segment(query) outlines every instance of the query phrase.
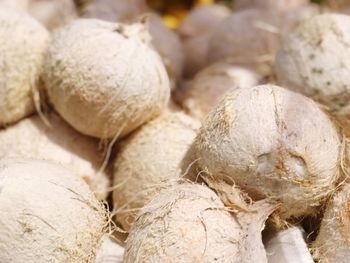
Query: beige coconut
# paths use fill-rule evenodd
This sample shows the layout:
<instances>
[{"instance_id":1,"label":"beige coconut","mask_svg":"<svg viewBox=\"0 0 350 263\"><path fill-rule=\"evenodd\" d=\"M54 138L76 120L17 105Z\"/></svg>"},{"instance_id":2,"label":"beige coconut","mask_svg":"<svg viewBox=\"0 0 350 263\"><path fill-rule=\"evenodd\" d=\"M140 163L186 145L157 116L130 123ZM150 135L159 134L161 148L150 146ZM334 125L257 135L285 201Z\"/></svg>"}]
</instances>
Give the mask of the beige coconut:
<instances>
[{"instance_id":1,"label":"beige coconut","mask_svg":"<svg viewBox=\"0 0 350 263\"><path fill-rule=\"evenodd\" d=\"M275 10L285 11L286 10L292 10L299 7L303 6L309 3L309 1L307 0L235 0L233 3L233 8L236 10L244 9L257 8L265 8Z\"/></svg>"},{"instance_id":2,"label":"beige coconut","mask_svg":"<svg viewBox=\"0 0 350 263\"><path fill-rule=\"evenodd\" d=\"M33 18L26 13L12 9L4 8L0 8L0 37L1 41L0 50L1 55L0 58L0 126L2 126L13 123L27 116L35 111L35 105L39 105L39 86L39 76L42 71L45 53L46 53L50 38L49 34L45 28Z\"/></svg>"},{"instance_id":3,"label":"beige coconut","mask_svg":"<svg viewBox=\"0 0 350 263\"><path fill-rule=\"evenodd\" d=\"M350 190L350 186L347 182L343 187L332 199L327 206L320 228L318 235L315 242L312 245L314 256L319 262L332 263L346 263L350 257Z\"/></svg>"},{"instance_id":4,"label":"beige coconut","mask_svg":"<svg viewBox=\"0 0 350 263\"><path fill-rule=\"evenodd\" d=\"M99 171L103 162L103 153L98 151L98 142L92 138L82 135L69 126L59 117L55 114L50 114L48 118L50 126L45 125L37 115L23 120L12 126L0 131L0 159L8 157L19 157L41 159L52 161L60 164L78 174L88 183L92 190L100 200L105 199L107 195L107 189L109 186L109 179L105 171Z\"/></svg>"},{"instance_id":5,"label":"beige coconut","mask_svg":"<svg viewBox=\"0 0 350 263\"><path fill-rule=\"evenodd\" d=\"M24 159L1 159L0 164L0 180L1 192L0 209L1 213L0 220L1 233L0 238L0 258L2 262L34 262L38 263L55 262L69 262L73 263L94 262L96 252L100 245L106 223L106 212L103 205L99 203L83 180L61 166L49 162Z\"/></svg>"},{"instance_id":6,"label":"beige coconut","mask_svg":"<svg viewBox=\"0 0 350 263\"><path fill-rule=\"evenodd\" d=\"M157 52L150 47L150 37L143 23L128 25L112 23L91 19L81 19L73 22L68 25L57 30L53 36L53 42L49 50L45 66L44 79L48 96L54 107L62 117L76 129L84 134L100 138L111 138L117 136L124 136L144 123L160 114L166 107L169 99L170 89L169 80L164 66Z\"/></svg>"},{"instance_id":7,"label":"beige coconut","mask_svg":"<svg viewBox=\"0 0 350 263\"><path fill-rule=\"evenodd\" d=\"M170 29L166 27L161 18L157 15L153 14L148 14L149 24L149 31L152 38L152 44L158 52L162 58L163 62L166 67L168 74L172 82L172 88L175 88L177 80L181 80L182 76L184 61L184 52L183 48L182 43L179 37L175 32Z\"/></svg>"},{"instance_id":8,"label":"beige coconut","mask_svg":"<svg viewBox=\"0 0 350 263\"><path fill-rule=\"evenodd\" d=\"M266 197L282 203L277 215L282 219L315 214L322 203L335 188L340 174L341 141L336 127L325 113L310 99L298 94L273 85L264 85L246 89L241 89L227 93L225 97L207 117L196 139L196 149L200 166L217 180L233 181L247 191L255 200Z\"/></svg>"},{"instance_id":9,"label":"beige coconut","mask_svg":"<svg viewBox=\"0 0 350 263\"><path fill-rule=\"evenodd\" d=\"M211 5L209 6L201 6L194 9L186 18L179 28L178 31L184 40L183 44L185 55L185 59L184 76L187 78L192 78L198 71L202 69L208 64L207 60L207 56L210 36L213 29L223 20L229 16L231 12L226 7L219 5Z\"/></svg>"},{"instance_id":10,"label":"beige coconut","mask_svg":"<svg viewBox=\"0 0 350 263\"><path fill-rule=\"evenodd\" d=\"M290 36L285 39L276 59L276 70L279 82L288 88L314 98L327 106L337 116L344 126L347 136L350 132L350 106L349 102L350 96L350 53L348 47L350 44L350 32L347 30L350 25L350 17L338 14L325 14L311 18L300 25Z\"/></svg>"},{"instance_id":11,"label":"beige coconut","mask_svg":"<svg viewBox=\"0 0 350 263\"><path fill-rule=\"evenodd\" d=\"M142 262L218 262L267 262L266 255L261 238L261 232L264 227L264 223L267 217L271 212L271 206L263 205L252 207L252 211L245 213L230 213L215 193L207 187L199 185L179 185L167 189L155 196L141 211L128 237L125 249L124 259L125 263L131 262L135 263Z\"/></svg>"},{"instance_id":12,"label":"beige coconut","mask_svg":"<svg viewBox=\"0 0 350 263\"><path fill-rule=\"evenodd\" d=\"M228 17L231 13L230 9L222 5L215 4L211 5L207 5L199 6L193 9L186 17L177 30L183 38L191 37L205 34L209 32L215 28L222 20Z\"/></svg>"},{"instance_id":13,"label":"beige coconut","mask_svg":"<svg viewBox=\"0 0 350 263\"><path fill-rule=\"evenodd\" d=\"M118 152L114 167L114 185L113 199L118 221L121 223L125 230L129 230L139 209L152 198L154 194L158 192L168 184L178 180L182 173L180 167L185 156L196 135L196 133L200 126L198 121L182 113L169 113L164 114L143 126L129 137L123 141L121 146Z\"/></svg>"},{"instance_id":14,"label":"beige coconut","mask_svg":"<svg viewBox=\"0 0 350 263\"><path fill-rule=\"evenodd\" d=\"M138 16L148 11L148 8L145 0L96 0L86 4L86 5L82 10L82 15L83 17L100 19L112 22L123 21L130 21L134 19Z\"/></svg>"},{"instance_id":15,"label":"beige coconut","mask_svg":"<svg viewBox=\"0 0 350 263\"><path fill-rule=\"evenodd\" d=\"M184 109L186 111L193 116L200 119L204 119L211 109L218 104L222 96L229 90L253 87L257 85L262 81L262 77L253 71L248 69L225 62L219 62L199 72L190 83L176 90L176 98Z\"/></svg>"},{"instance_id":16,"label":"beige coconut","mask_svg":"<svg viewBox=\"0 0 350 263\"><path fill-rule=\"evenodd\" d=\"M28 10L29 13L49 29L52 30L69 22L77 17L77 12L76 7L73 0L53 0L49 1L45 0L31 0Z\"/></svg>"}]
</instances>

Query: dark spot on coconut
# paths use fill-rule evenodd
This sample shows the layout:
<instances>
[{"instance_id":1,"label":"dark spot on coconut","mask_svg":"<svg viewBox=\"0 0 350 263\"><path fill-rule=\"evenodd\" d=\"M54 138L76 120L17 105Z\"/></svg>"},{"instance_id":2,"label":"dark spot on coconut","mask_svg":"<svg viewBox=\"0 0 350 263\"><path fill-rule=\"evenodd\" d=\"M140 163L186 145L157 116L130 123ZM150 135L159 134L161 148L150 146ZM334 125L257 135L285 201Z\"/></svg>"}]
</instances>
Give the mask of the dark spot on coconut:
<instances>
[{"instance_id":1,"label":"dark spot on coconut","mask_svg":"<svg viewBox=\"0 0 350 263\"><path fill-rule=\"evenodd\" d=\"M321 68L312 68L312 73L317 74L323 74L323 69Z\"/></svg>"},{"instance_id":2,"label":"dark spot on coconut","mask_svg":"<svg viewBox=\"0 0 350 263\"><path fill-rule=\"evenodd\" d=\"M315 58L315 54L310 54L309 57L310 60L313 60Z\"/></svg>"},{"instance_id":3,"label":"dark spot on coconut","mask_svg":"<svg viewBox=\"0 0 350 263\"><path fill-rule=\"evenodd\" d=\"M329 82L328 80L326 83L327 86L330 86L331 84L330 80Z\"/></svg>"},{"instance_id":4,"label":"dark spot on coconut","mask_svg":"<svg viewBox=\"0 0 350 263\"><path fill-rule=\"evenodd\" d=\"M318 46L318 47L322 45L323 41L323 39L321 38L316 42L316 46Z\"/></svg>"}]
</instances>

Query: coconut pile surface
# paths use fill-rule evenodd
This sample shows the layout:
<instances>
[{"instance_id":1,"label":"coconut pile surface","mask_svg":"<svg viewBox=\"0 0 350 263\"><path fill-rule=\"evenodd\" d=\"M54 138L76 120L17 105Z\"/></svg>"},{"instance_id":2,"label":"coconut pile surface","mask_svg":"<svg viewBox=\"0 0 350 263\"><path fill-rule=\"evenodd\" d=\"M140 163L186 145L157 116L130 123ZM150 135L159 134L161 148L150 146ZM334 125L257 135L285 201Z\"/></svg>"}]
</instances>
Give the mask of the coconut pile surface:
<instances>
[{"instance_id":1,"label":"coconut pile surface","mask_svg":"<svg viewBox=\"0 0 350 263\"><path fill-rule=\"evenodd\" d=\"M222 263L348 263L350 255L350 2L345 0L198 0L194 1L130 0L0 0L0 262L9 263L66 263L183 263L187 262Z\"/></svg>"}]
</instances>

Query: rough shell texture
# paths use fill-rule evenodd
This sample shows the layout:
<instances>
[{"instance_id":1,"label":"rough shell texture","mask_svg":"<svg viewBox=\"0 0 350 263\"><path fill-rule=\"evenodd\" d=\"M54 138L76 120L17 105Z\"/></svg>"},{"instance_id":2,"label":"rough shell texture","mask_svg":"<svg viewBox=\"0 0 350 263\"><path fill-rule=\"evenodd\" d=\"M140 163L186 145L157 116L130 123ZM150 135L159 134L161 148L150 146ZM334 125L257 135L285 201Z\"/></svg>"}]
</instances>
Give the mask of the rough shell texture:
<instances>
[{"instance_id":1,"label":"rough shell texture","mask_svg":"<svg viewBox=\"0 0 350 263\"><path fill-rule=\"evenodd\" d=\"M128 25L111 23L92 19L79 19L56 31L46 61L44 76L45 84L48 95L55 108L66 121L83 134L101 138L110 138L116 136L124 136L142 124L158 115L167 105L169 99L170 89L169 80L164 66L158 54L150 46L150 37L143 23Z\"/></svg>"},{"instance_id":2,"label":"rough shell texture","mask_svg":"<svg viewBox=\"0 0 350 263\"><path fill-rule=\"evenodd\" d=\"M102 240L102 244L96 255L96 259L95 263L122 263L122 261L124 253L124 248L115 242L109 237L105 235Z\"/></svg>"},{"instance_id":3,"label":"rough shell texture","mask_svg":"<svg viewBox=\"0 0 350 263\"><path fill-rule=\"evenodd\" d=\"M176 98L185 110L191 115L197 118L202 119L206 116L213 107L217 105L223 95L229 90L252 87L257 86L262 79L263 78L253 71L224 62L219 62L199 72L189 84L177 90Z\"/></svg>"},{"instance_id":4,"label":"rough shell texture","mask_svg":"<svg viewBox=\"0 0 350 263\"><path fill-rule=\"evenodd\" d=\"M69 22L77 17L77 13L75 5L73 0L53 0L49 1L45 0L31 0L28 11L29 13L49 29L51 30L58 27L63 25Z\"/></svg>"},{"instance_id":5,"label":"rough shell texture","mask_svg":"<svg viewBox=\"0 0 350 263\"><path fill-rule=\"evenodd\" d=\"M230 214L215 193L205 186L197 185L179 185L162 191L143 208L128 237L125 249L124 263L133 262L210 262L267 262L266 255L261 238L261 232L264 227L264 223L271 210L265 206L257 207L255 212Z\"/></svg>"},{"instance_id":6,"label":"rough shell texture","mask_svg":"<svg viewBox=\"0 0 350 263\"><path fill-rule=\"evenodd\" d=\"M35 111L34 97L38 94L38 89L39 75L41 74L44 58L49 42L49 34L46 29L30 16L23 12L5 8L0 8L0 96L0 126L13 123L21 119Z\"/></svg>"},{"instance_id":7,"label":"rough shell texture","mask_svg":"<svg viewBox=\"0 0 350 263\"><path fill-rule=\"evenodd\" d=\"M285 39L276 59L276 71L280 83L293 90L312 97L328 106L330 110L341 117L340 120L344 122L345 127L348 134L350 125L349 119L350 113L350 53L349 49L350 41L350 17L338 14L325 14L311 18L300 25L290 36Z\"/></svg>"},{"instance_id":8,"label":"rough shell texture","mask_svg":"<svg viewBox=\"0 0 350 263\"><path fill-rule=\"evenodd\" d=\"M82 14L83 17L101 19L112 22L123 21L129 21L135 19L135 18L148 10L147 5L145 0L95 0L89 4L83 9Z\"/></svg>"},{"instance_id":9,"label":"rough shell texture","mask_svg":"<svg viewBox=\"0 0 350 263\"><path fill-rule=\"evenodd\" d=\"M192 11L189 14L184 20L178 29L179 34L183 37L191 37L200 35L205 34L214 29L220 22L231 14L231 11L226 7L221 5L217 5L208 5L200 6L196 8Z\"/></svg>"},{"instance_id":10,"label":"rough shell texture","mask_svg":"<svg viewBox=\"0 0 350 263\"><path fill-rule=\"evenodd\" d=\"M261 8L265 8L277 10L288 10L300 7L310 2L307 0L235 0L233 4L233 8L236 9L240 9Z\"/></svg>"},{"instance_id":11,"label":"rough shell texture","mask_svg":"<svg viewBox=\"0 0 350 263\"><path fill-rule=\"evenodd\" d=\"M134 220L135 214L153 195L166 186L168 182L176 181L181 176L181 163L194 139L200 126L199 122L182 113L166 113L143 126L124 141L120 148L115 162L114 181L115 189L113 193L113 197L115 208L117 212L117 219L127 231L129 229Z\"/></svg>"},{"instance_id":12,"label":"rough shell texture","mask_svg":"<svg viewBox=\"0 0 350 263\"><path fill-rule=\"evenodd\" d=\"M44 161L17 159L1 159L0 164L0 182L1 190L0 209L1 213L0 222L1 231L0 240L0 256L1 262L35 262L39 263L54 262L70 262L74 263L89 262L95 262L95 254L100 245L101 240L106 223L104 208L96 199L83 180L62 167L58 165Z\"/></svg>"},{"instance_id":13,"label":"rough shell texture","mask_svg":"<svg viewBox=\"0 0 350 263\"><path fill-rule=\"evenodd\" d=\"M106 197L109 184L109 179L105 172L99 172L102 162L102 155L98 150L98 142L91 138L83 136L70 127L60 118L56 114L51 114L49 118L50 127L46 126L38 116L34 116L21 121L15 125L4 130L0 130L0 159L7 157L19 157L40 159L49 160L58 163L71 170L82 177L90 186L98 198L102 200Z\"/></svg>"},{"instance_id":14,"label":"rough shell texture","mask_svg":"<svg viewBox=\"0 0 350 263\"><path fill-rule=\"evenodd\" d=\"M332 199L327 206L316 241L313 244L314 256L323 263L343 263L348 262L350 255L350 185L346 184Z\"/></svg>"},{"instance_id":15,"label":"rough shell texture","mask_svg":"<svg viewBox=\"0 0 350 263\"><path fill-rule=\"evenodd\" d=\"M267 197L282 203L279 212L280 219L286 219L315 213L320 204L334 188L339 177L341 144L340 137L335 126L328 117L313 101L301 95L273 85L265 85L247 89L242 89L228 93L215 109L208 115L196 139L196 147L200 166L210 174L217 178L231 180L248 191L252 198L256 199Z\"/></svg>"},{"instance_id":16,"label":"rough shell texture","mask_svg":"<svg viewBox=\"0 0 350 263\"><path fill-rule=\"evenodd\" d=\"M175 87L176 81L181 79L182 75L184 60L184 52L183 47L181 41L176 33L170 29L166 27L162 20L159 16L153 14L149 16L149 28L150 34L152 38L152 43L155 48L158 52L162 58L167 70L169 76L172 81L172 87Z\"/></svg>"}]
</instances>

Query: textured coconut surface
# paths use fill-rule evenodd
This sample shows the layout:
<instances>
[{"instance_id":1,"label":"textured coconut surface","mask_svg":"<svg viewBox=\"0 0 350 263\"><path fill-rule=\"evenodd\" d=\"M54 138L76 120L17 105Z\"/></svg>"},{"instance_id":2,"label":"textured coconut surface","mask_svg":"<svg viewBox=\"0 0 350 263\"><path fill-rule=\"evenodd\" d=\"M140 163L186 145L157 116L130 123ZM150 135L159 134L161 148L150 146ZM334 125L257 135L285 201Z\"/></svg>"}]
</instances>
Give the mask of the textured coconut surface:
<instances>
[{"instance_id":1,"label":"textured coconut surface","mask_svg":"<svg viewBox=\"0 0 350 263\"><path fill-rule=\"evenodd\" d=\"M0 240L0 258L2 262L70 262L74 263L83 262L94 262L96 252L100 245L102 236L106 225L106 213L103 206L97 200L85 182L80 178L61 166L49 162L26 159L1 159L0 164L0 182L1 190L0 209L1 213L0 222L1 229Z\"/></svg>"}]
</instances>

